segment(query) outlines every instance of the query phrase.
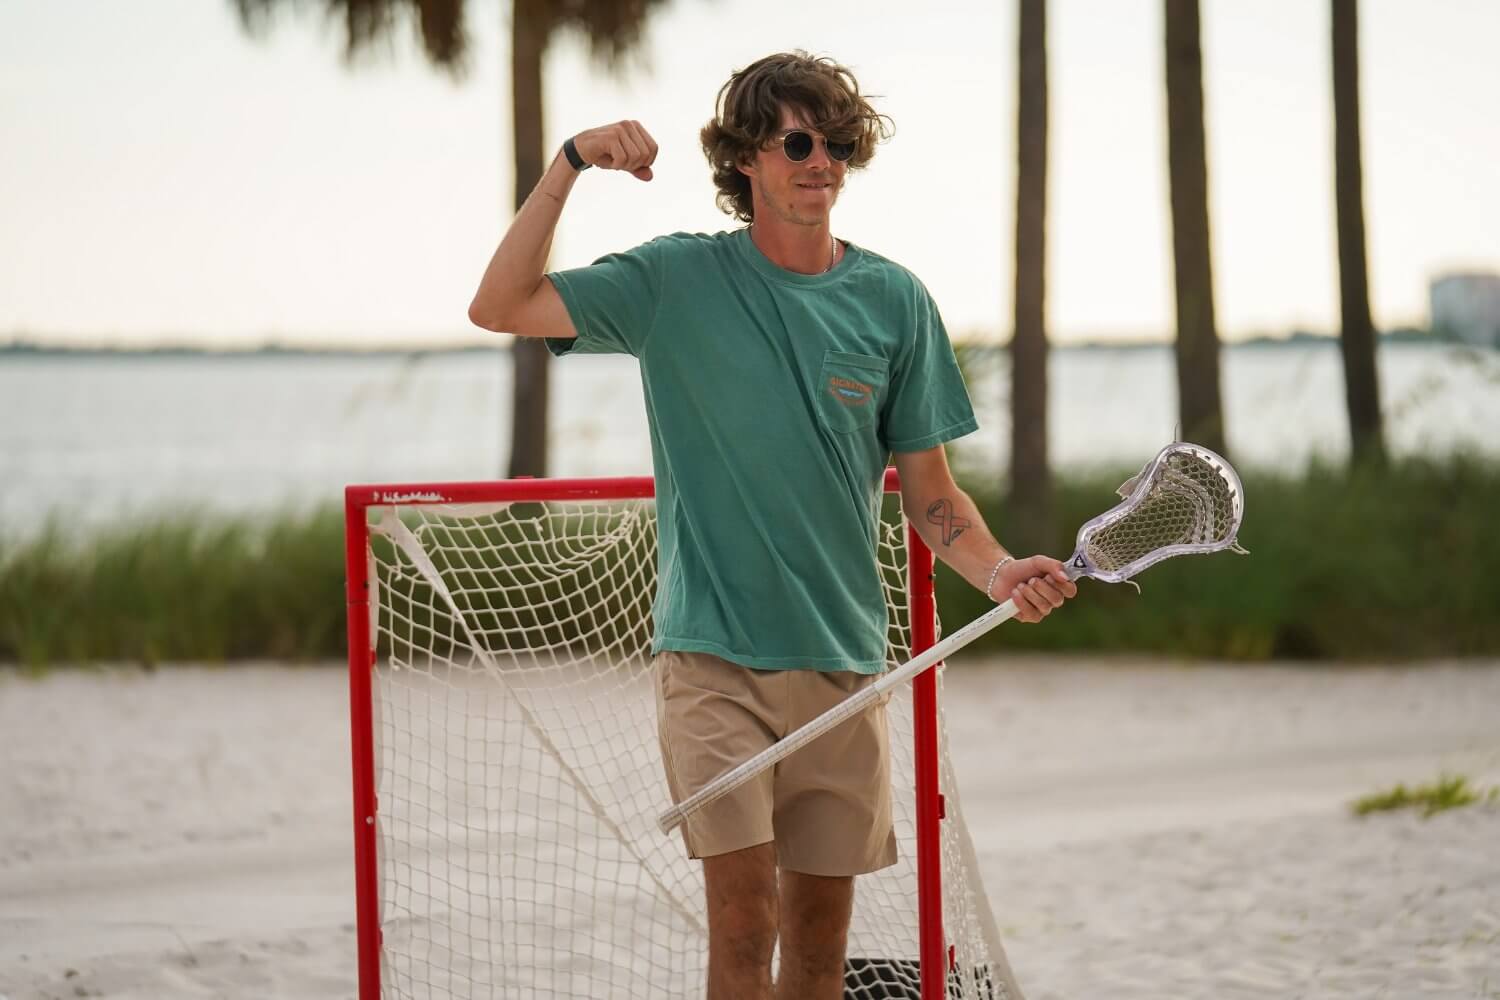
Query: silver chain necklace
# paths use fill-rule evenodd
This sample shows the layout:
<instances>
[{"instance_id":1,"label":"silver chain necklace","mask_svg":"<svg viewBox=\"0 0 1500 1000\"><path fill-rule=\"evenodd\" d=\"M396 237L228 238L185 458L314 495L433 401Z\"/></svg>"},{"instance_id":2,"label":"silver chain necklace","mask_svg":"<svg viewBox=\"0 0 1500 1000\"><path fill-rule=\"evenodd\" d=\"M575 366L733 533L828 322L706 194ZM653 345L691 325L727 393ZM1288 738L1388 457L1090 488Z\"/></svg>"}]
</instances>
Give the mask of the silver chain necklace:
<instances>
[{"instance_id":1,"label":"silver chain necklace","mask_svg":"<svg viewBox=\"0 0 1500 1000\"><path fill-rule=\"evenodd\" d=\"M823 271L818 274L826 274L830 272L836 262L838 254L838 241L831 233L830 238L831 243L830 250L830 261ZM753 231L754 223L752 222L749 228Z\"/></svg>"}]
</instances>

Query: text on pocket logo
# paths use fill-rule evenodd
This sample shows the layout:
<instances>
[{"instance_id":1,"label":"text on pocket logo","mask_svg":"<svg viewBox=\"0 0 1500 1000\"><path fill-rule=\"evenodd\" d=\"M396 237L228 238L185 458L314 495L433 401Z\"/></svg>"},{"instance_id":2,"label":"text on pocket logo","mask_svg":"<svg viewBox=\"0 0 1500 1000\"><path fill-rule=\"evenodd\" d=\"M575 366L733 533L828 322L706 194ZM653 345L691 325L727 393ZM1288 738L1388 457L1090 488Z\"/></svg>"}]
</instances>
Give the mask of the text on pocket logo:
<instances>
[{"instance_id":1,"label":"text on pocket logo","mask_svg":"<svg viewBox=\"0 0 1500 1000\"><path fill-rule=\"evenodd\" d=\"M861 406L868 402L872 396L873 390L870 385L854 380L834 376L829 379L829 391L840 403L850 406Z\"/></svg>"}]
</instances>

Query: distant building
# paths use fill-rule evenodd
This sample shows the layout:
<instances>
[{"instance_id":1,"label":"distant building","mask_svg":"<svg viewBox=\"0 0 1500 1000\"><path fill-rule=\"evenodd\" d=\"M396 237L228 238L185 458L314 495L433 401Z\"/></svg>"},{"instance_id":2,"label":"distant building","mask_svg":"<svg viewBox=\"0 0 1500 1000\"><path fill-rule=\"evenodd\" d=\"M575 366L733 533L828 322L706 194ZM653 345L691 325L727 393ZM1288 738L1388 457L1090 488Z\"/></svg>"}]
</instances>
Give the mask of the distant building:
<instances>
[{"instance_id":1,"label":"distant building","mask_svg":"<svg viewBox=\"0 0 1500 1000\"><path fill-rule=\"evenodd\" d=\"M1479 345L1500 348L1500 275L1482 273L1447 274L1435 279L1430 283L1430 319L1433 332L1454 337Z\"/></svg>"}]
</instances>

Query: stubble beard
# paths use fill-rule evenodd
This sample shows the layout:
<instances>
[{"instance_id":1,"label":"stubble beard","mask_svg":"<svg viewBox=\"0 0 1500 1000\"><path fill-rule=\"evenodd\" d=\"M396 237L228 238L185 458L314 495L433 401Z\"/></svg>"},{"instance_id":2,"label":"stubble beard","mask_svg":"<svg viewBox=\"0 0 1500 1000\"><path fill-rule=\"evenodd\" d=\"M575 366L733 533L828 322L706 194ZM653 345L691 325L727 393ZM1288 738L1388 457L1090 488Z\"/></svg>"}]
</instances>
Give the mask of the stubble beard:
<instances>
[{"instance_id":1,"label":"stubble beard","mask_svg":"<svg viewBox=\"0 0 1500 1000\"><path fill-rule=\"evenodd\" d=\"M828 220L828 214L807 214L799 211L790 203L790 196L785 202L774 196L759 177L753 179L754 188L760 196L760 203L780 220L793 225L814 227L823 224ZM837 201L842 188L842 180L833 181L832 196L829 205L829 214Z\"/></svg>"}]
</instances>

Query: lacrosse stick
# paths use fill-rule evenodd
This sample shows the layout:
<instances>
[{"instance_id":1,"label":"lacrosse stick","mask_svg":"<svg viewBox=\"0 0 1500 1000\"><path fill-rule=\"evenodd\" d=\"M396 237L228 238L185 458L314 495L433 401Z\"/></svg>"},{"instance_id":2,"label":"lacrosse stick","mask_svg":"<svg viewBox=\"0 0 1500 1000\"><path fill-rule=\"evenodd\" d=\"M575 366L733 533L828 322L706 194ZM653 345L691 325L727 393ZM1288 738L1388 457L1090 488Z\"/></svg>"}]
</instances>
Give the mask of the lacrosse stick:
<instances>
[{"instance_id":1,"label":"lacrosse stick","mask_svg":"<svg viewBox=\"0 0 1500 1000\"><path fill-rule=\"evenodd\" d=\"M1085 577L1112 583L1124 582L1148 567L1171 556L1231 549L1244 554L1235 539L1243 516L1243 491L1238 475L1222 457L1198 445L1179 441L1163 449L1140 473L1118 488L1124 502L1087 522L1078 532L1075 551L1065 565L1070 580ZM883 699L888 691L926 670L1018 613L1013 599L1008 599L862 690L749 759L727 771L659 817L658 825L668 833L686 818L835 727Z\"/></svg>"}]
</instances>

